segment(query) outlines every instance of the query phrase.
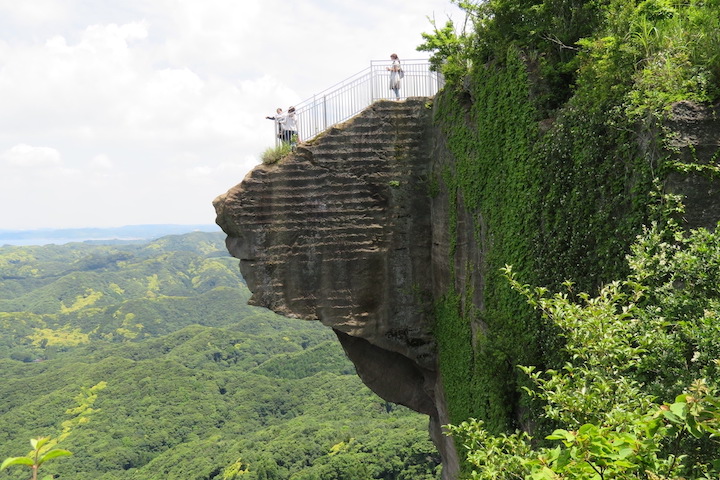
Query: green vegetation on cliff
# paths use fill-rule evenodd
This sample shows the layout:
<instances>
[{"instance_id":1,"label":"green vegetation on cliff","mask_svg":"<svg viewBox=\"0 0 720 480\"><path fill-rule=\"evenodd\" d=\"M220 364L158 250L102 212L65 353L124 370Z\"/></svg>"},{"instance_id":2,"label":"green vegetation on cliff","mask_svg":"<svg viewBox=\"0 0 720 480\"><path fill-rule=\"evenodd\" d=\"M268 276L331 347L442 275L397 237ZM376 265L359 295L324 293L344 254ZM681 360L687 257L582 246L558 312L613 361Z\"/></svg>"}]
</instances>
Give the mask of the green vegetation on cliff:
<instances>
[{"instance_id":1,"label":"green vegetation on cliff","mask_svg":"<svg viewBox=\"0 0 720 480\"><path fill-rule=\"evenodd\" d=\"M718 370L720 366L720 233L699 229L686 234L672 225L664 231L654 226L639 238L627 260L631 273L626 279L603 286L596 296L577 292L568 281L563 292L551 295L547 289L520 284L510 269L505 269L510 285L562 333L568 360L561 368L540 370L533 367L520 367L532 384L526 391L543 402L544 407L532 432L517 431L509 435L494 435L487 431L483 421L471 420L449 428L466 450L468 462L474 466L472 478L490 480L515 479L551 480L618 479L664 480L669 479L716 479L720 473L717 438L720 434L720 388Z\"/></svg>"},{"instance_id":2,"label":"green vegetation on cliff","mask_svg":"<svg viewBox=\"0 0 720 480\"><path fill-rule=\"evenodd\" d=\"M610 0L598 2L490 0L482 3L458 2L468 15L472 28L457 33L452 24L437 28L420 48L434 52L433 61L446 74L447 86L435 101L436 119L446 136L453 163L437 164L435 174L450 203L450 235L456 240L459 222L474 224L475 246L484 261L467 265L466 285L451 289L437 306L436 336L452 422L461 422L471 417L479 418L492 433L534 425L541 405L521 388L531 386L515 367L519 364L554 368L563 364L562 343L555 326L535 312L501 274L502 267L510 264L520 280L557 291L566 279L574 281L577 291L595 292L604 283L628 274L625 257L641 228L669 209L660 193L665 180L676 164L667 160L673 153L668 146L669 135L663 125L676 101L713 102L720 98L720 5L716 0L683 2ZM472 302L479 275L483 278L482 308ZM451 245L451 256L459 256L458 245Z\"/></svg>"},{"instance_id":3,"label":"green vegetation on cliff","mask_svg":"<svg viewBox=\"0 0 720 480\"><path fill-rule=\"evenodd\" d=\"M227 256L222 234L193 233L136 245L74 245L0 248L0 321L0 458L24 456L29 438L48 437L61 440L56 446L74 455L43 465L43 473L74 479L242 479L255 480L388 479L429 480L438 478L439 458L429 438L426 417L380 399L362 384L331 330L317 323L288 319L246 304L249 296L234 259ZM18 466L0 471L0 480L30 476Z\"/></svg>"}]
</instances>

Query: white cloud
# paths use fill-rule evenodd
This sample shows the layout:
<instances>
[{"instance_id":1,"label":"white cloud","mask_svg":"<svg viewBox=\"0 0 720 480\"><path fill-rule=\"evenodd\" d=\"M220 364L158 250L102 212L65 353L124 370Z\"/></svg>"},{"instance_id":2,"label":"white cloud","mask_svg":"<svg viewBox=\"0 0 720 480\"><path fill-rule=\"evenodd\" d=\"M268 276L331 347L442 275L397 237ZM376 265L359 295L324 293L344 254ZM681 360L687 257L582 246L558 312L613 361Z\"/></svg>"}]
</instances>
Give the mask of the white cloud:
<instances>
[{"instance_id":1,"label":"white cloud","mask_svg":"<svg viewBox=\"0 0 720 480\"><path fill-rule=\"evenodd\" d=\"M59 166L62 162L60 153L55 149L47 147L35 147L24 144L18 144L0 154L0 158L9 165L14 166L32 168L54 166Z\"/></svg>"},{"instance_id":2,"label":"white cloud","mask_svg":"<svg viewBox=\"0 0 720 480\"><path fill-rule=\"evenodd\" d=\"M105 154L99 154L90 159L90 164L91 168L98 170L109 170L114 167L113 163L109 157Z\"/></svg>"},{"instance_id":3,"label":"white cloud","mask_svg":"<svg viewBox=\"0 0 720 480\"><path fill-rule=\"evenodd\" d=\"M444 11L454 9L449 0L308 0L300 3L275 0L155 0L93 1L71 0L0 1L0 177L5 185L0 191L0 204L9 205L22 198L23 212L0 208L0 228L34 228L50 226L83 226L152 223L211 223L214 218L210 204L214 197L241 181L247 171L258 163L257 157L274 142L273 123L264 119L278 108L295 104L367 67L371 59L385 59L393 51L405 59L420 56L414 49L421 41L420 32L430 30L426 15L444 16Z\"/></svg>"},{"instance_id":4,"label":"white cloud","mask_svg":"<svg viewBox=\"0 0 720 480\"><path fill-rule=\"evenodd\" d=\"M43 0L23 1L19 2L15 0L0 0L0 11L5 15L11 16L14 21L24 25L31 25L41 23L45 23L64 15L64 7L56 0Z\"/></svg>"}]
</instances>

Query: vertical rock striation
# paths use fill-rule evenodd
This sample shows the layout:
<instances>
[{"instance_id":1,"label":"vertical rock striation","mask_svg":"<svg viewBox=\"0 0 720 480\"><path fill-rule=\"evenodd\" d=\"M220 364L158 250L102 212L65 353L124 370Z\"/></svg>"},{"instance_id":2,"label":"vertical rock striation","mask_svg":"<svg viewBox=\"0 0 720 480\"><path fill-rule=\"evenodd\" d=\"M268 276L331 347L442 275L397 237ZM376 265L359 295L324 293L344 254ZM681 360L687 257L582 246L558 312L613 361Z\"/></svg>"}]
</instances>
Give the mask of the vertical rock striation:
<instances>
[{"instance_id":1,"label":"vertical rock striation","mask_svg":"<svg viewBox=\"0 0 720 480\"><path fill-rule=\"evenodd\" d=\"M431 257L432 235L428 174L434 157L432 115L426 99L418 98L400 102L385 101L376 103L350 121L301 146L293 154L274 165L259 165L242 182L214 201L218 223L228 235L227 246L232 255L240 259L240 269L252 293L251 304L263 306L285 316L316 320L334 329L342 345L364 383L384 399L407 406L431 417L431 433L443 456L445 478L454 478L458 462L451 442L440 433L440 425L447 421L438 375L436 351L432 333L431 309L433 292L433 277Z\"/></svg>"}]
</instances>

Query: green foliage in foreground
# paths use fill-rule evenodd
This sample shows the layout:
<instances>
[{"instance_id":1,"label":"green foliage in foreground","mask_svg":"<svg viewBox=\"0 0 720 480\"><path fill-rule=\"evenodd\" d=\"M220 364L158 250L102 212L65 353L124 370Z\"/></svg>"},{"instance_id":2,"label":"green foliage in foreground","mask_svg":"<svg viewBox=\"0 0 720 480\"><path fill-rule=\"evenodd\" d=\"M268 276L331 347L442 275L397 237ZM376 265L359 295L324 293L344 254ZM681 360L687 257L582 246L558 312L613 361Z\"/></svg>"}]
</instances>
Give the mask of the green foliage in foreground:
<instances>
[{"instance_id":1,"label":"green foliage in foreground","mask_svg":"<svg viewBox=\"0 0 720 480\"><path fill-rule=\"evenodd\" d=\"M227 257L222 234L195 234L167 237L142 245L76 245L0 248L0 389L0 458L13 457L26 449L27 439L48 436L58 440L51 447L73 452L72 456L43 464L42 473L75 480L185 480L189 479L298 480L355 479L436 480L439 475L439 457L428 436L427 417L381 400L362 384L331 330L315 322L287 319L247 304L249 293L239 274L236 260ZM0 479L26 480L18 466L0 471Z\"/></svg>"},{"instance_id":2,"label":"green foliage in foreground","mask_svg":"<svg viewBox=\"0 0 720 480\"><path fill-rule=\"evenodd\" d=\"M543 288L532 288L518 282L509 267L505 272L512 286L562 331L569 360L561 369L538 371L532 367L520 367L533 383L528 393L545 403L544 416L555 429L535 432L538 442L522 431L509 435L492 435L481 421L471 420L449 428L466 448L474 479L521 479L544 480L573 479L716 479L720 474L720 374L720 230L715 233L702 229L685 234L675 229L668 233L652 228L639 238L628 261L632 272L627 279L604 286L596 297L573 291L571 282L566 284L568 292L551 295Z\"/></svg>"},{"instance_id":3,"label":"green foliage in foreground","mask_svg":"<svg viewBox=\"0 0 720 480\"><path fill-rule=\"evenodd\" d=\"M67 450L51 448L51 439L45 437L41 437L36 439L31 439L31 445L33 449L27 456L21 457L11 457L6 459L0 466L0 470L3 470L10 466L17 465L30 467L32 472L31 480L37 480L40 467L47 461L63 456L68 456L73 454ZM52 476L45 476L44 480L52 479Z\"/></svg>"}]
</instances>

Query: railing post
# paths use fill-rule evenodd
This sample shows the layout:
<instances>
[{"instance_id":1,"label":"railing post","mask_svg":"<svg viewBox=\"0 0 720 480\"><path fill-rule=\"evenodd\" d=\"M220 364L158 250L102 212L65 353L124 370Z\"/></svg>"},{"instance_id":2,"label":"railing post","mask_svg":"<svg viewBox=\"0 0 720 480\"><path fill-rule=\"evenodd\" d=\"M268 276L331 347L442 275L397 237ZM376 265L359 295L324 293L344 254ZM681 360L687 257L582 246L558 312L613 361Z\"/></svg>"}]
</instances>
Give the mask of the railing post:
<instances>
[{"instance_id":1,"label":"railing post","mask_svg":"<svg viewBox=\"0 0 720 480\"><path fill-rule=\"evenodd\" d=\"M429 70L425 70L424 74L425 76L425 78L426 88L428 92L432 90L431 78Z\"/></svg>"},{"instance_id":2,"label":"railing post","mask_svg":"<svg viewBox=\"0 0 720 480\"><path fill-rule=\"evenodd\" d=\"M323 97L323 131L328 128L327 127L327 98L325 94Z\"/></svg>"},{"instance_id":3,"label":"railing post","mask_svg":"<svg viewBox=\"0 0 720 480\"><path fill-rule=\"evenodd\" d=\"M317 114L318 116L317 107L316 95L315 94L313 95L312 106L313 132L313 136L317 134L319 130L318 121Z\"/></svg>"},{"instance_id":4,"label":"railing post","mask_svg":"<svg viewBox=\"0 0 720 480\"><path fill-rule=\"evenodd\" d=\"M370 67L370 103L371 105L374 101L374 84L375 74L373 62L371 60Z\"/></svg>"}]
</instances>

